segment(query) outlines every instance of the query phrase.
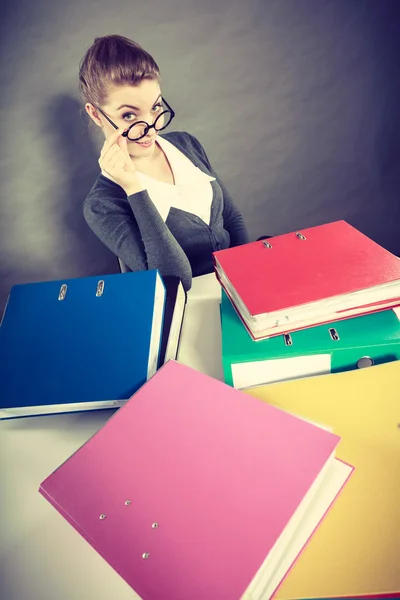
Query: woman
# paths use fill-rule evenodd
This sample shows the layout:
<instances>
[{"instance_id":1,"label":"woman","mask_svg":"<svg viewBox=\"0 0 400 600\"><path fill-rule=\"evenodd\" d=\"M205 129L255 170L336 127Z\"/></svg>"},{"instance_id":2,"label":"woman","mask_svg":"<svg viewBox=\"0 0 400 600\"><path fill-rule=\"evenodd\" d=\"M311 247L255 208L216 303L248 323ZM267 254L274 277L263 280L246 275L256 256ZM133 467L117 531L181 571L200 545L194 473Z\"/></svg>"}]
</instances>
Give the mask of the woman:
<instances>
[{"instance_id":1,"label":"woman","mask_svg":"<svg viewBox=\"0 0 400 600\"><path fill-rule=\"evenodd\" d=\"M121 36L113 35L96 39L82 60L79 73L80 89L88 115L103 131L105 138L99 160L101 172L84 203L84 215L89 226L104 244L131 270L158 269L162 275L174 275L180 278L186 290L190 289L192 277L213 271L212 252L248 242L248 235L241 215L212 167L199 141L187 132L158 133L165 129L174 117L174 112L161 94L159 69L153 58L135 42Z\"/></svg>"}]
</instances>

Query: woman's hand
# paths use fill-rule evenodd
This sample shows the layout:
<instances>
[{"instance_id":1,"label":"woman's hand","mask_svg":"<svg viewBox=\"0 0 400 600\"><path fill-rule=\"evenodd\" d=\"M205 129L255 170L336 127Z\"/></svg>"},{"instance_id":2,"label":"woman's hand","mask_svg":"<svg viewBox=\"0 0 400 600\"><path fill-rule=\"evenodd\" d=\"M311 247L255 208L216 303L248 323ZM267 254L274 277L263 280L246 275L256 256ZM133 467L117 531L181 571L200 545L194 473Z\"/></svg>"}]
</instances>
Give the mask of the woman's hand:
<instances>
[{"instance_id":1,"label":"woman's hand","mask_svg":"<svg viewBox=\"0 0 400 600\"><path fill-rule=\"evenodd\" d=\"M133 162L128 152L127 145L127 137L122 137L123 129L121 128L117 130L105 140L99 159L100 168L113 178L114 181L122 187L128 196L144 189L139 182Z\"/></svg>"}]
</instances>

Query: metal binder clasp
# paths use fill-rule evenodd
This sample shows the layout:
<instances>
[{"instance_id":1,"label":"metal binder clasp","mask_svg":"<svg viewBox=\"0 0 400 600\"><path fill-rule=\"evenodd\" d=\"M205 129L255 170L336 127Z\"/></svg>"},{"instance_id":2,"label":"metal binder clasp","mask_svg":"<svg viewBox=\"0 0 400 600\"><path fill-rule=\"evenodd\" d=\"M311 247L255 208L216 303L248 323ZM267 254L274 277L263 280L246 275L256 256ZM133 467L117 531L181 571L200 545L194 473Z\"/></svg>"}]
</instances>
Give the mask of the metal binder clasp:
<instances>
[{"instance_id":1,"label":"metal binder clasp","mask_svg":"<svg viewBox=\"0 0 400 600\"><path fill-rule=\"evenodd\" d=\"M265 241L261 242L263 243L264 247L268 248L272 248L272 246L269 242Z\"/></svg>"},{"instance_id":2,"label":"metal binder clasp","mask_svg":"<svg viewBox=\"0 0 400 600\"><path fill-rule=\"evenodd\" d=\"M290 334L284 334L284 342L286 346L292 346L293 344L292 339Z\"/></svg>"},{"instance_id":3,"label":"metal binder clasp","mask_svg":"<svg viewBox=\"0 0 400 600\"><path fill-rule=\"evenodd\" d=\"M297 231L296 236L297 238L302 240L306 240L306 238L302 233L298 232Z\"/></svg>"},{"instance_id":4,"label":"metal binder clasp","mask_svg":"<svg viewBox=\"0 0 400 600\"><path fill-rule=\"evenodd\" d=\"M100 280L98 283L96 293L96 297L99 297L103 295L104 287L104 280Z\"/></svg>"},{"instance_id":5,"label":"metal binder clasp","mask_svg":"<svg viewBox=\"0 0 400 600\"><path fill-rule=\"evenodd\" d=\"M60 301L64 300L66 296L67 290L67 285L65 284L63 284L60 289L58 299Z\"/></svg>"}]
</instances>

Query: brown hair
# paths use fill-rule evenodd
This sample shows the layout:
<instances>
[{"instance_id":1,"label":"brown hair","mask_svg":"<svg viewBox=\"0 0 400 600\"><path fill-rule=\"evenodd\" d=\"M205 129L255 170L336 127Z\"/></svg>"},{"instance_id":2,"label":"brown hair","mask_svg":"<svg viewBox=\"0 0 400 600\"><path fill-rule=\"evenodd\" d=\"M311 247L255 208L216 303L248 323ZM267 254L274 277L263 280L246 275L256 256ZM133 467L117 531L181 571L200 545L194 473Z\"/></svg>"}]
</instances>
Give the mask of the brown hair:
<instances>
[{"instance_id":1,"label":"brown hair","mask_svg":"<svg viewBox=\"0 0 400 600\"><path fill-rule=\"evenodd\" d=\"M109 85L114 84L118 85L125 84L135 85L144 79L160 79L159 67L151 55L144 50L139 44L120 35L108 35L96 39L83 58L79 67L79 87L81 95L85 102L89 102L95 105L105 104Z\"/></svg>"}]
</instances>

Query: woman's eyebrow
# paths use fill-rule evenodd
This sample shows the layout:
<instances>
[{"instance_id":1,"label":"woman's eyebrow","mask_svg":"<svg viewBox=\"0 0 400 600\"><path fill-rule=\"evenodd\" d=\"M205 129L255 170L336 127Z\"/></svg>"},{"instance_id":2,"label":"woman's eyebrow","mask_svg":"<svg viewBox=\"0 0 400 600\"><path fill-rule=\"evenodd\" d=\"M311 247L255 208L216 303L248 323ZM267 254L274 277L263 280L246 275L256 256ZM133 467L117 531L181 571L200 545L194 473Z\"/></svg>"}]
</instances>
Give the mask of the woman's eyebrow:
<instances>
[{"instance_id":1,"label":"woman's eyebrow","mask_svg":"<svg viewBox=\"0 0 400 600\"><path fill-rule=\"evenodd\" d=\"M130 105L125 104L120 106L115 110L119 111L122 108L129 108L138 111L140 111L141 110L137 107ZM153 104L153 107L163 95L161 94L160 93L156 100Z\"/></svg>"}]
</instances>

